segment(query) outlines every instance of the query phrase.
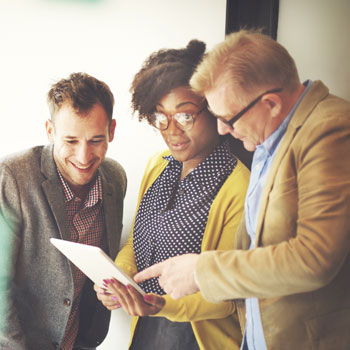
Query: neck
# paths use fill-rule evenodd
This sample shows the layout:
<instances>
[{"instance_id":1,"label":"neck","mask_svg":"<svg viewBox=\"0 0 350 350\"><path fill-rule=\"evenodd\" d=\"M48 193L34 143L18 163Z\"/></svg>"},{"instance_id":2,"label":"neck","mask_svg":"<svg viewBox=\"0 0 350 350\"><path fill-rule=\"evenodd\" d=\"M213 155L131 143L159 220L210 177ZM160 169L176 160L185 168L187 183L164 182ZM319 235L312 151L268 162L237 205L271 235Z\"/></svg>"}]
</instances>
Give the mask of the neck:
<instances>
[{"instance_id":1,"label":"neck","mask_svg":"<svg viewBox=\"0 0 350 350\"><path fill-rule=\"evenodd\" d=\"M180 181L184 178L191 172L204 160L210 155L219 144L221 140L219 136L219 134L213 143L212 146L207 149L207 152L201 154L199 157L193 158L189 160L182 163L183 164L182 171L180 177Z\"/></svg>"},{"instance_id":2,"label":"neck","mask_svg":"<svg viewBox=\"0 0 350 350\"><path fill-rule=\"evenodd\" d=\"M302 94L304 92L305 88L306 87L302 84L300 84L298 88L294 91L286 96L283 105L282 113L284 116L283 120L284 119L285 119Z\"/></svg>"},{"instance_id":3,"label":"neck","mask_svg":"<svg viewBox=\"0 0 350 350\"><path fill-rule=\"evenodd\" d=\"M94 177L88 184L82 185L75 185L69 184L70 187L75 196L82 200L84 202L88 194L92 187L95 182L96 177Z\"/></svg>"},{"instance_id":4,"label":"neck","mask_svg":"<svg viewBox=\"0 0 350 350\"><path fill-rule=\"evenodd\" d=\"M292 109L304 91L306 87L302 84L300 84L298 88L295 91L291 92L287 92L283 97L283 101L282 108L280 114L280 118L277 118L276 123L277 121L277 125L274 125L274 130L277 129L284 119L286 119Z\"/></svg>"},{"instance_id":5,"label":"neck","mask_svg":"<svg viewBox=\"0 0 350 350\"><path fill-rule=\"evenodd\" d=\"M280 93L282 97L280 106L281 106L280 110L276 116L272 117L265 131L264 138L261 143L269 137L281 124L285 120L305 89L304 85L300 84L298 88L290 93L289 91Z\"/></svg>"},{"instance_id":6,"label":"neck","mask_svg":"<svg viewBox=\"0 0 350 350\"><path fill-rule=\"evenodd\" d=\"M85 201L86 198L88 194L90 189L90 185L87 185L83 186L75 187L71 188L76 197L77 197L82 200L80 201Z\"/></svg>"}]
</instances>

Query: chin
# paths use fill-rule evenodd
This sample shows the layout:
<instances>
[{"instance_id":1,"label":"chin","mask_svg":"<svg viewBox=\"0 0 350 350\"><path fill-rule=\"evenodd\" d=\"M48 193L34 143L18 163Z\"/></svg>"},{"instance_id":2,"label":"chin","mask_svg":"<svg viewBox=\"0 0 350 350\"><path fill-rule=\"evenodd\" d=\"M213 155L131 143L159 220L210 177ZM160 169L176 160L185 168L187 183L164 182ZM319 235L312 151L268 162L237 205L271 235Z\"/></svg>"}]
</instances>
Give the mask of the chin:
<instances>
[{"instance_id":1,"label":"chin","mask_svg":"<svg viewBox=\"0 0 350 350\"><path fill-rule=\"evenodd\" d=\"M254 152L256 148L256 145L252 145L254 144L244 142L243 145L244 143L244 147L247 151Z\"/></svg>"},{"instance_id":2,"label":"chin","mask_svg":"<svg viewBox=\"0 0 350 350\"><path fill-rule=\"evenodd\" d=\"M186 161L186 157L185 157L182 155L175 152L171 152L171 153L175 160L180 161L178 162L182 162Z\"/></svg>"}]
</instances>

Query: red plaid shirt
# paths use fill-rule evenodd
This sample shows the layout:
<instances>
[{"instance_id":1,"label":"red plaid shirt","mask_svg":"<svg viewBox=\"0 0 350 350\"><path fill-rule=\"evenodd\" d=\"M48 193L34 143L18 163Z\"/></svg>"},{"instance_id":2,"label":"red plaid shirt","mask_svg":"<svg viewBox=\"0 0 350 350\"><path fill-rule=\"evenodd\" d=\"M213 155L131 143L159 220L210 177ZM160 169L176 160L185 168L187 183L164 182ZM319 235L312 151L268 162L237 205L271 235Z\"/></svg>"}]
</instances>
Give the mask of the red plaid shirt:
<instances>
[{"instance_id":1,"label":"red plaid shirt","mask_svg":"<svg viewBox=\"0 0 350 350\"><path fill-rule=\"evenodd\" d=\"M104 225L104 219L102 203L102 184L100 175L97 176L94 184L90 190L83 204L81 198L76 197L59 171L58 172L64 190L66 209L69 228L70 240L76 242L96 246L100 246L102 238ZM86 280L86 276L77 268L72 264L72 269L74 285L74 298L71 304L71 310L61 347L62 350L72 350L78 333L79 325L79 305L83 286Z\"/></svg>"}]
</instances>

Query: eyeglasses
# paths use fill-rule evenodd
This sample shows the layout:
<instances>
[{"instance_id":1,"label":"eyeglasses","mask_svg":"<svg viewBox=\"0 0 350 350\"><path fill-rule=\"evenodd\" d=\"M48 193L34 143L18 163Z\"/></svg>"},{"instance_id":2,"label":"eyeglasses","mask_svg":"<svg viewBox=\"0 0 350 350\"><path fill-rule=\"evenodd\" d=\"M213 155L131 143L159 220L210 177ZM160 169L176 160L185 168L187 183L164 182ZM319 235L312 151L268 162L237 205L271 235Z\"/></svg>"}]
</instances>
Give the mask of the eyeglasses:
<instances>
[{"instance_id":1,"label":"eyeglasses","mask_svg":"<svg viewBox=\"0 0 350 350\"><path fill-rule=\"evenodd\" d=\"M173 120L177 128L184 131L188 131L193 127L196 117L200 114L207 108L207 103L203 108L196 113L177 113L171 116L167 116L166 114L162 113L156 112L151 115L150 122L152 126L163 131L169 128L171 118Z\"/></svg>"},{"instance_id":2,"label":"eyeglasses","mask_svg":"<svg viewBox=\"0 0 350 350\"><path fill-rule=\"evenodd\" d=\"M269 90L265 92L260 95L255 99L251 102L243 109L229 120L227 120L221 117L217 117L218 119L224 123L230 125L228 126L233 127L233 124L239 120L243 115L257 103L260 101L263 96L270 93L274 93L281 92L282 90L282 88L274 88L276 89Z\"/></svg>"}]
</instances>

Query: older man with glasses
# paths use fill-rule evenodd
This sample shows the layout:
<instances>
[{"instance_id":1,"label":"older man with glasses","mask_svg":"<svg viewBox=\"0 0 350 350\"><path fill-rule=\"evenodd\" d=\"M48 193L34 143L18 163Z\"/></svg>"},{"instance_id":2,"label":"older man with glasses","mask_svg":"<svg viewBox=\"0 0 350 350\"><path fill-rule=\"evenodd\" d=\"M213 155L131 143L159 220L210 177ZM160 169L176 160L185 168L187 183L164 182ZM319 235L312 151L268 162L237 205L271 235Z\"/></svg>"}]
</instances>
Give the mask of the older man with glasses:
<instances>
[{"instance_id":1,"label":"older man with glasses","mask_svg":"<svg viewBox=\"0 0 350 350\"><path fill-rule=\"evenodd\" d=\"M200 290L208 301L236 300L244 337L241 349L257 350L266 349L330 349L345 350L350 348L350 259L349 255L350 237L349 213L350 205L350 103L331 94L321 81L300 82L294 61L284 47L261 33L242 30L229 36L204 58L191 80L191 85L197 93L204 95L213 114L217 117L219 134L229 134L243 141L246 150L255 150L249 186L245 203L245 215L236 235L236 250L208 252L179 256L155 265L135 276L136 281L158 276L161 287L175 299Z\"/></svg>"}]
</instances>

